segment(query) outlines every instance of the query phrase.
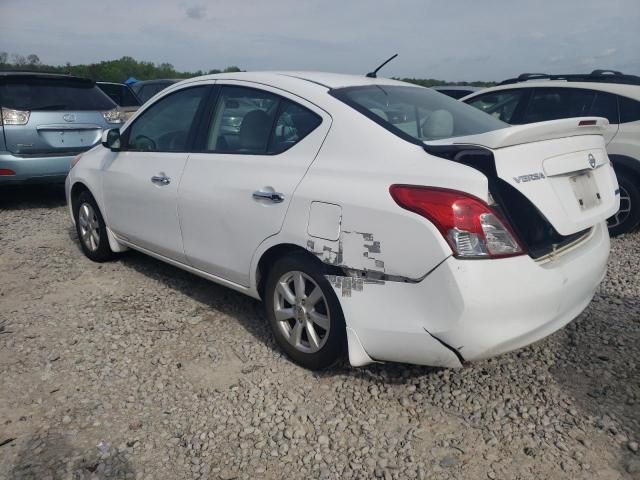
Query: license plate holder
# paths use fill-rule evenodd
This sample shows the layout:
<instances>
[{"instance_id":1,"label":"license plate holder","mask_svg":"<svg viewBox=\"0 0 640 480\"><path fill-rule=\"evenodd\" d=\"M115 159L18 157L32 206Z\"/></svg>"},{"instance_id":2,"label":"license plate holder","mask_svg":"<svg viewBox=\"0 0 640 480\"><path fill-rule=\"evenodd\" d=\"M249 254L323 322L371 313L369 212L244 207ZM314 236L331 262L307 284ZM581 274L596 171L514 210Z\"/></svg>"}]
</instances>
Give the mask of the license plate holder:
<instances>
[{"instance_id":1,"label":"license plate holder","mask_svg":"<svg viewBox=\"0 0 640 480\"><path fill-rule=\"evenodd\" d=\"M579 205L582 210L593 208L601 203L601 197L598 191L596 183L591 172L584 172L579 174L570 176L569 181L572 187L574 194Z\"/></svg>"}]
</instances>

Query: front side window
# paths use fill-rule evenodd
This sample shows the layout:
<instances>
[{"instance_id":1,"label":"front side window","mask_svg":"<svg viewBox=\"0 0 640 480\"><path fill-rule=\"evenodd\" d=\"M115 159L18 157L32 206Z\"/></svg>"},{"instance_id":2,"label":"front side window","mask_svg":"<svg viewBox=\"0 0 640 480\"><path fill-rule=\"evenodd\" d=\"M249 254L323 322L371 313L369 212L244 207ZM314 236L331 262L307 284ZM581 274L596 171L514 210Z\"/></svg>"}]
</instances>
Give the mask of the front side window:
<instances>
[{"instance_id":1,"label":"front side window","mask_svg":"<svg viewBox=\"0 0 640 480\"><path fill-rule=\"evenodd\" d=\"M513 123L515 111L523 95L524 90L501 90L477 96L467 101L466 103L484 112L489 114L498 119L507 123Z\"/></svg>"},{"instance_id":2,"label":"front side window","mask_svg":"<svg viewBox=\"0 0 640 480\"><path fill-rule=\"evenodd\" d=\"M175 152L184 152L187 145L187 140L199 108L208 90L208 87L202 87L185 88L167 96L154 103L137 118L126 134L127 138L126 150L140 151Z\"/></svg>"},{"instance_id":3,"label":"front side window","mask_svg":"<svg viewBox=\"0 0 640 480\"><path fill-rule=\"evenodd\" d=\"M406 86L371 85L359 87L349 87L331 90L331 94L354 108L392 132L406 139L425 141L478 134L507 127L508 125L467 105L452 98L440 94L428 88Z\"/></svg>"}]
</instances>

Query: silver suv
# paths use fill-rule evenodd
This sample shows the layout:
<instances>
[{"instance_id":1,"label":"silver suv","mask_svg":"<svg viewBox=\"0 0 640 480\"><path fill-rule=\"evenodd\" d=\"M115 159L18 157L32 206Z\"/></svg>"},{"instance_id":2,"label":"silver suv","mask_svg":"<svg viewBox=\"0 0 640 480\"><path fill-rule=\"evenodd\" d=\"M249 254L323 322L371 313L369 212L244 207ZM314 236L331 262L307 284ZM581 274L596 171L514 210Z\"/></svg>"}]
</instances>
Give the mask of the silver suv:
<instances>
[{"instance_id":1,"label":"silver suv","mask_svg":"<svg viewBox=\"0 0 640 480\"><path fill-rule=\"evenodd\" d=\"M605 135L608 156L613 164L619 183L620 211L608 220L610 234L614 236L633 230L640 224L640 77L615 71L596 70L589 74L552 75L544 74L523 74L516 78L503 81L498 86L485 89L462 98L462 101L480 109L510 124L525 124L572 117L595 116L607 118L610 122Z\"/></svg>"},{"instance_id":2,"label":"silver suv","mask_svg":"<svg viewBox=\"0 0 640 480\"><path fill-rule=\"evenodd\" d=\"M89 79L67 75L26 72L0 72L0 185L23 183L49 183L64 182L74 156L91 148L100 141L103 129L117 128L124 122L124 116L115 103Z\"/></svg>"}]
</instances>

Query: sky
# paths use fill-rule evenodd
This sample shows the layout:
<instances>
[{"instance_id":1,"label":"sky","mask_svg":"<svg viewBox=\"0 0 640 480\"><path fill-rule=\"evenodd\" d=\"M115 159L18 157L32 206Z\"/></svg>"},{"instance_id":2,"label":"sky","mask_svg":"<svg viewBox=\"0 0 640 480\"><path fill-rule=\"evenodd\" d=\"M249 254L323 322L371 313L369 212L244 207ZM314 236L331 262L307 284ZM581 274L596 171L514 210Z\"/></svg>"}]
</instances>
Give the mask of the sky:
<instances>
[{"instance_id":1,"label":"sky","mask_svg":"<svg viewBox=\"0 0 640 480\"><path fill-rule=\"evenodd\" d=\"M365 74L396 52L400 56L381 71L381 76L435 78L449 81L500 80L525 72L572 73L588 72L597 68L613 69L640 76L640 0L341 0L17 0L0 0L0 50L25 56L34 53L46 64L90 63L130 56L138 60L171 63L179 71L206 70L234 65L247 70L310 70Z\"/></svg>"}]
</instances>

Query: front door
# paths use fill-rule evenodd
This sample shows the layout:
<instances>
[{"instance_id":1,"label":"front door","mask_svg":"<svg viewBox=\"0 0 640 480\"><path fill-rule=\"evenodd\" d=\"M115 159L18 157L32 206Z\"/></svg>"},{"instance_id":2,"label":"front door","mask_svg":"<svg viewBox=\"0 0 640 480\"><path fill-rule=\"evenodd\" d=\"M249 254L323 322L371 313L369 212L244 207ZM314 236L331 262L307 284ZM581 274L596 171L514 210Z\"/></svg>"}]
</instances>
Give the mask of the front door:
<instances>
[{"instance_id":1,"label":"front door","mask_svg":"<svg viewBox=\"0 0 640 480\"><path fill-rule=\"evenodd\" d=\"M209 90L208 85L182 89L165 96L147 108L121 135L122 150L109 156L104 164L103 183L105 210L108 226L119 236L135 245L165 257L184 263L185 259L177 210L178 190L192 141L195 120Z\"/></svg>"}]
</instances>

